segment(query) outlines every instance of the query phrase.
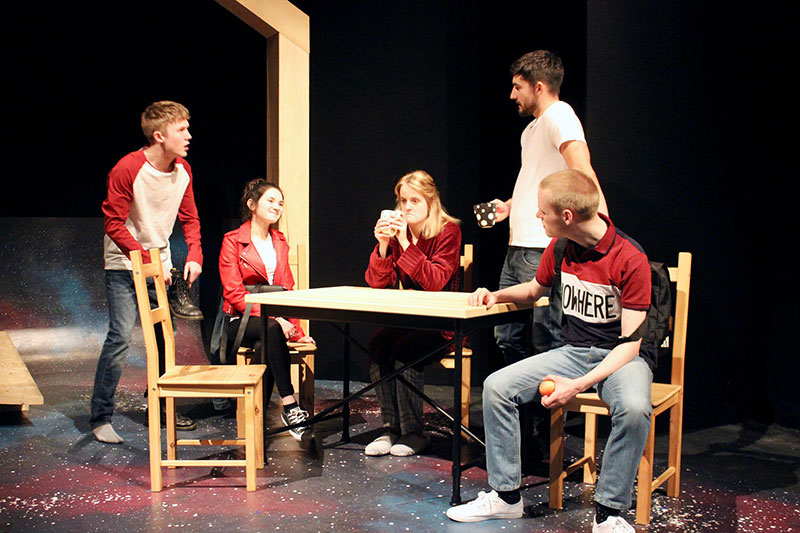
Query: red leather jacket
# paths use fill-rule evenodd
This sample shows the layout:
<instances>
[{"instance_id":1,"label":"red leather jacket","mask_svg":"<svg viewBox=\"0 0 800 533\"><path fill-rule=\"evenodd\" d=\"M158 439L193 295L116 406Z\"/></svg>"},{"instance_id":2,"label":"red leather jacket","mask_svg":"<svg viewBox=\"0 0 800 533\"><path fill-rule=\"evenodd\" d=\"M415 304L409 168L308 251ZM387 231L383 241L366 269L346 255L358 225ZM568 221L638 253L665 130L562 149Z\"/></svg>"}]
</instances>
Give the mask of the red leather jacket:
<instances>
[{"instance_id":1,"label":"red leather jacket","mask_svg":"<svg viewBox=\"0 0 800 533\"><path fill-rule=\"evenodd\" d=\"M255 247L251 245L250 224L248 220L238 228L225 234L221 248L219 262L219 272L223 290L223 311L228 314L243 314L246 305L244 300L247 293L245 285L268 283L268 279L265 266ZM280 285L289 290L293 290L295 282L288 261L289 245L282 232L270 228L270 233L277 258L277 263L272 284ZM287 319L294 324L296 332L291 341L305 336L297 319ZM260 305L254 304L251 311L251 316L260 316Z\"/></svg>"}]
</instances>

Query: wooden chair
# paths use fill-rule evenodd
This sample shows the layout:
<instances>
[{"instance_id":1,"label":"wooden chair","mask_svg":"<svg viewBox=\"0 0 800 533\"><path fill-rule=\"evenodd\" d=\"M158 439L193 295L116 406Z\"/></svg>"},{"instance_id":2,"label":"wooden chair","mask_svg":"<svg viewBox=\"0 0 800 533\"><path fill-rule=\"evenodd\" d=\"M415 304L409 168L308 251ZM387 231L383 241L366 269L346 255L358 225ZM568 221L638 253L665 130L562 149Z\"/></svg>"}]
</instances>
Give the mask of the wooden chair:
<instances>
[{"instance_id":1,"label":"wooden chair","mask_svg":"<svg viewBox=\"0 0 800 533\"><path fill-rule=\"evenodd\" d=\"M651 516L651 500L653 491L667 481L667 495L678 498L680 481L684 387L684 369L691 270L691 253L680 252L677 266L669 268L671 281L676 282L675 307L672 323L672 334L671 378L670 383L653 383L651 390L652 413L650 430L643 455L639 463L636 513L636 523L649 524ZM562 508L563 479L582 466L584 475L584 483L592 484L596 483L596 436L598 415L609 415L609 408L599 397L597 393L581 393L565 406L551 411L550 444L549 502L551 508ZM585 413L584 456L565 468L563 464L564 454L564 415L566 411ZM653 465L656 416L670 410L668 465L662 474L653 480Z\"/></svg>"},{"instance_id":2,"label":"wooden chair","mask_svg":"<svg viewBox=\"0 0 800 533\"><path fill-rule=\"evenodd\" d=\"M471 365L472 349L465 345L462 349L461 404L461 422L465 427L469 427L470 396L471 392ZM473 244L464 244L464 252L460 259L460 267L462 270L462 291L468 292L472 292L473 250ZM444 368L452 370L455 368L454 351L452 351L438 362Z\"/></svg>"},{"instance_id":3,"label":"wooden chair","mask_svg":"<svg viewBox=\"0 0 800 533\"><path fill-rule=\"evenodd\" d=\"M162 491L162 467L194 466L204 467L245 466L247 491L256 491L256 469L264 466L262 380L266 365L235 366L229 365L175 365L175 341L159 249L150 250L151 263L143 264L141 251L131 251L134 282L147 355L148 414L151 482L151 491ZM243 428L244 438L228 439L177 439L175 424L175 398L202 398L227 397L242 399L244 404ZM177 446L209 445L244 445L245 460L196 459L177 460ZM159 358L155 332L155 324L160 324L164 335L165 372L159 376ZM160 398L165 398L166 412L166 460L162 459L161 443ZM151 309L146 278L152 278L157 295L157 308Z\"/></svg>"},{"instance_id":4,"label":"wooden chair","mask_svg":"<svg viewBox=\"0 0 800 533\"><path fill-rule=\"evenodd\" d=\"M311 416L314 412L315 393L314 378L315 355L317 348L314 343L307 343L289 342L291 361L291 381L294 389L298 396L299 403ZM289 263L297 289L309 289L307 269L307 253L305 245L300 244L290 250ZM237 357L237 365L249 364L255 354L252 348L243 347L238 350ZM301 320L300 325L307 335L309 331L309 320ZM240 400L237 404L237 419L241 418L243 405Z\"/></svg>"}]
</instances>

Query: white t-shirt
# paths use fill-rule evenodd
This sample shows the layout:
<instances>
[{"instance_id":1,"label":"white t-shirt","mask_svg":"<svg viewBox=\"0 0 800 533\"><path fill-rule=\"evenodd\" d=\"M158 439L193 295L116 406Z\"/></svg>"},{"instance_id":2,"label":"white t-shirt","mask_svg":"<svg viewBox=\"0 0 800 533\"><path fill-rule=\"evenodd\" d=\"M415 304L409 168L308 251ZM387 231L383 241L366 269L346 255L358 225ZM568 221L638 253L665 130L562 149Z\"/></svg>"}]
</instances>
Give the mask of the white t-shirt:
<instances>
[{"instance_id":1,"label":"white t-shirt","mask_svg":"<svg viewBox=\"0 0 800 533\"><path fill-rule=\"evenodd\" d=\"M269 283L273 284L274 275L277 264L277 257L271 236L270 234L266 240L257 240L251 236L251 240L257 251L265 267Z\"/></svg>"},{"instance_id":2,"label":"white t-shirt","mask_svg":"<svg viewBox=\"0 0 800 533\"><path fill-rule=\"evenodd\" d=\"M538 209L538 185L545 177L554 172L568 169L559 148L567 141L578 140L586 143L584 132L580 121L569 104L559 101L549 106L541 116L535 119L526 127L521 136L521 166L512 197L512 205L510 215L510 245L534 248L545 248L551 240L545 233L541 222L536 216Z\"/></svg>"}]
</instances>

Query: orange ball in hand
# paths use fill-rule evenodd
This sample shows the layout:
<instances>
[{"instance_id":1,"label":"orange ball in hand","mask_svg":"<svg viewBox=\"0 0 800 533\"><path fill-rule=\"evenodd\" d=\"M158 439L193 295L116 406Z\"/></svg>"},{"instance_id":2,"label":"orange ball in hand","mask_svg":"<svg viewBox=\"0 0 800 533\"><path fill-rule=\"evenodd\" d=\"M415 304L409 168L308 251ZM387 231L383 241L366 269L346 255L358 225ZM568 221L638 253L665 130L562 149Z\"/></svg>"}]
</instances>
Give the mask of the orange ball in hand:
<instances>
[{"instance_id":1,"label":"orange ball in hand","mask_svg":"<svg viewBox=\"0 0 800 533\"><path fill-rule=\"evenodd\" d=\"M555 390L555 382L549 379L542 382L539 387L539 391L542 396L548 396L552 394Z\"/></svg>"}]
</instances>

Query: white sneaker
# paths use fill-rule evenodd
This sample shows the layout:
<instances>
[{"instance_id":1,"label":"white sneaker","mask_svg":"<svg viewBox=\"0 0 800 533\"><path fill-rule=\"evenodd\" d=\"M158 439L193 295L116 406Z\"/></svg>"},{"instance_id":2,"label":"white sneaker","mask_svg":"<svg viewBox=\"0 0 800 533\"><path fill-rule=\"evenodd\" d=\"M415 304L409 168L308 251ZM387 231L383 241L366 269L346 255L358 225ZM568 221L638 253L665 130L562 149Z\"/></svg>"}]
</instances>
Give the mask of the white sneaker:
<instances>
[{"instance_id":1,"label":"white sneaker","mask_svg":"<svg viewBox=\"0 0 800 533\"><path fill-rule=\"evenodd\" d=\"M619 516L611 516L603 522L599 524L596 521L596 516L593 520L593 524L592 533L635 533L635 529Z\"/></svg>"},{"instance_id":2,"label":"white sneaker","mask_svg":"<svg viewBox=\"0 0 800 533\"><path fill-rule=\"evenodd\" d=\"M489 493L479 492L478 497L474 500L465 504L449 508L446 513L447 517L458 522L475 522L493 519L512 519L521 518L524 513L524 506L522 498L515 504L511 505L502 500L494 489Z\"/></svg>"}]
</instances>

